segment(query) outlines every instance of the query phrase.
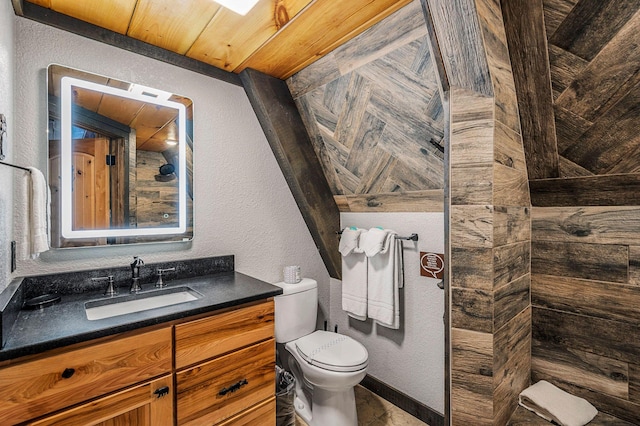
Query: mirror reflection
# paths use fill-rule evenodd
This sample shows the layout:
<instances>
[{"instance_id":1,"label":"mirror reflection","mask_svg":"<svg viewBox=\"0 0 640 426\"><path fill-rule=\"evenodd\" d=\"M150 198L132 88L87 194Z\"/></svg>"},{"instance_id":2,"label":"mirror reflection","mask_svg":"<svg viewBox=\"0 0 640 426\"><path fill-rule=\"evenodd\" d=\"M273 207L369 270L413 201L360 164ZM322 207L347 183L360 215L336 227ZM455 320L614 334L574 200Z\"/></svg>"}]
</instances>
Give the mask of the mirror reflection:
<instances>
[{"instance_id":1,"label":"mirror reflection","mask_svg":"<svg viewBox=\"0 0 640 426\"><path fill-rule=\"evenodd\" d=\"M192 139L193 117L191 100L174 94L53 64L48 69L49 123L49 181L52 193L52 247L72 247L130 243L190 240L193 236L192 213L193 192L192 187Z\"/></svg>"}]
</instances>

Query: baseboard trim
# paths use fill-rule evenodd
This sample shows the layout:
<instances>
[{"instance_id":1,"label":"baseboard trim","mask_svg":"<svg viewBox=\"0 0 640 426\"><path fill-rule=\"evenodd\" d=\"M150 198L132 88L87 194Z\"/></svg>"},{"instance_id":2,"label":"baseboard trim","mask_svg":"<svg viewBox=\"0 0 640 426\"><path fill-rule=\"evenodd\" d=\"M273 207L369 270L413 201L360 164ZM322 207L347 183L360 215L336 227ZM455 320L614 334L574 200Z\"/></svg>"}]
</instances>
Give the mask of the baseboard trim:
<instances>
[{"instance_id":1,"label":"baseboard trim","mask_svg":"<svg viewBox=\"0 0 640 426\"><path fill-rule=\"evenodd\" d=\"M367 389L415 417L431 426L444 426L445 420L443 414L436 411L405 394L375 378L367 374L360 384Z\"/></svg>"}]
</instances>

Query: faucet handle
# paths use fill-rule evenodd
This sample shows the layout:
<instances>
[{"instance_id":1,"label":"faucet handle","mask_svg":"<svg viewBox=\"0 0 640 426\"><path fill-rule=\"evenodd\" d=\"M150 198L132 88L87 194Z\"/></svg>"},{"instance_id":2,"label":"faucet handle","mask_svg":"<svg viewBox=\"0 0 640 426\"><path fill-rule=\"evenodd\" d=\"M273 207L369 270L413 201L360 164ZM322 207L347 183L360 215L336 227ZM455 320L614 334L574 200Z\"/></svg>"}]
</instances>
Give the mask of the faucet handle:
<instances>
[{"instance_id":1,"label":"faucet handle","mask_svg":"<svg viewBox=\"0 0 640 426\"><path fill-rule=\"evenodd\" d=\"M155 287L161 288L166 286L166 285L163 280L163 275L165 272L176 271L175 267L170 267L172 268L166 268L162 269L158 268L157 271L158 278Z\"/></svg>"},{"instance_id":2,"label":"faucet handle","mask_svg":"<svg viewBox=\"0 0 640 426\"><path fill-rule=\"evenodd\" d=\"M118 292L117 288L114 284L114 279L113 275L109 275L107 276L92 278L90 279L95 282L104 281L108 281L108 285L106 291L105 289L104 295L109 296L114 296L118 294Z\"/></svg>"}]
</instances>

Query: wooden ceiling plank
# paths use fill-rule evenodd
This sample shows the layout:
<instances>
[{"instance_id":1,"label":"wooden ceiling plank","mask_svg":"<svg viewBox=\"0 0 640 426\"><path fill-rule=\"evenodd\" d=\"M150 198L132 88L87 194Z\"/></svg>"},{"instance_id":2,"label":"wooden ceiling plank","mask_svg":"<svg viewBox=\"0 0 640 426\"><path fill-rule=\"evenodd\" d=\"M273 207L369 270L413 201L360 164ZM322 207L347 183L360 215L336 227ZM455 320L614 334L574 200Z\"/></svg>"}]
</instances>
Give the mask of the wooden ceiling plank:
<instances>
[{"instance_id":1,"label":"wooden ceiling plank","mask_svg":"<svg viewBox=\"0 0 640 426\"><path fill-rule=\"evenodd\" d=\"M295 17L238 67L233 72L240 72L248 67L279 78L285 79L301 69L307 66L346 41L352 38L410 2L410 0L388 0L373 2L369 0L351 0L347 2L341 2L338 8L334 2L314 0L304 11Z\"/></svg>"},{"instance_id":2,"label":"wooden ceiling plank","mask_svg":"<svg viewBox=\"0 0 640 426\"><path fill-rule=\"evenodd\" d=\"M127 35L134 38L180 54L185 54L221 7L216 3L210 0L138 0L138 4L133 15Z\"/></svg>"},{"instance_id":3,"label":"wooden ceiling plank","mask_svg":"<svg viewBox=\"0 0 640 426\"><path fill-rule=\"evenodd\" d=\"M518 102L523 141L527 162L528 179L554 178L559 176L558 154L553 101L547 44L543 19L542 0L521 1L501 0L502 8Z\"/></svg>"},{"instance_id":4,"label":"wooden ceiling plank","mask_svg":"<svg viewBox=\"0 0 640 426\"><path fill-rule=\"evenodd\" d=\"M186 53L187 56L232 72L237 67L267 40L309 4L311 0L262 0L245 16L241 16L225 8L220 9Z\"/></svg>"},{"instance_id":5,"label":"wooden ceiling plank","mask_svg":"<svg viewBox=\"0 0 640 426\"><path fill-rule=\"evenodd\" d=\"M81 1L73 0L50 0L52 10L121 34L125 34L129 25L130 19L136 6L137 0L85 0Z\"/></svg>"},{"instance_id":6,"label":"wooden ceiling plank","mask_svg":"<svg viewBox=\"0 0 640 426\"><path fill-rule=\"evenodd\" d=\"M579 0L543 0L544 10L544 19L547 36L549 38L553 35L562 22L571 11L578 1Z\"/></svg>"}]
</instances>

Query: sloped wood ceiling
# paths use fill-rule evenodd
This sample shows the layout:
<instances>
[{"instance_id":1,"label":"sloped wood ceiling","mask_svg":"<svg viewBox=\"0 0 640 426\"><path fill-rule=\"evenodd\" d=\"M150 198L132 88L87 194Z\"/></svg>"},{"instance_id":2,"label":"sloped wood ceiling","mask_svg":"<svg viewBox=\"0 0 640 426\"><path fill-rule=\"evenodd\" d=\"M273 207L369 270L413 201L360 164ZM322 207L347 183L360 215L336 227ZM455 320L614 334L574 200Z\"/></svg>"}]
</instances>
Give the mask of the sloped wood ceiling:
<instances>
[{"instance_id":1,"label":"sloped wood ceiling","mask_svg":"<svg viewBox=\"0 0 640 426\"><path fill-rule=\"evenodd\" d=\"M420 3L416 1L396 13L289 79L288 83L322 163L333 194L341 211L442 211L444 182L443 149L444 118L442 104L429 50L427 31Z\"/></svg>"},{"instance_id":2,"label":"sloped wood ceiling","mask_svg":"<svg viewBox=\"0 0 640 426\"><path fill-rule=\"evenodd\" d=\"M245 16L239 15L209 0L27 0L31 3L97 26L202 62L227 71L238 73L247 68L255 69L278 78L284 79L312 63L346 41L354 37L406 4L411 0L356 0L342 1L310 0L262 0ZM13 0L21 4L22 0Z\"/></svg>"}]
</instances>

